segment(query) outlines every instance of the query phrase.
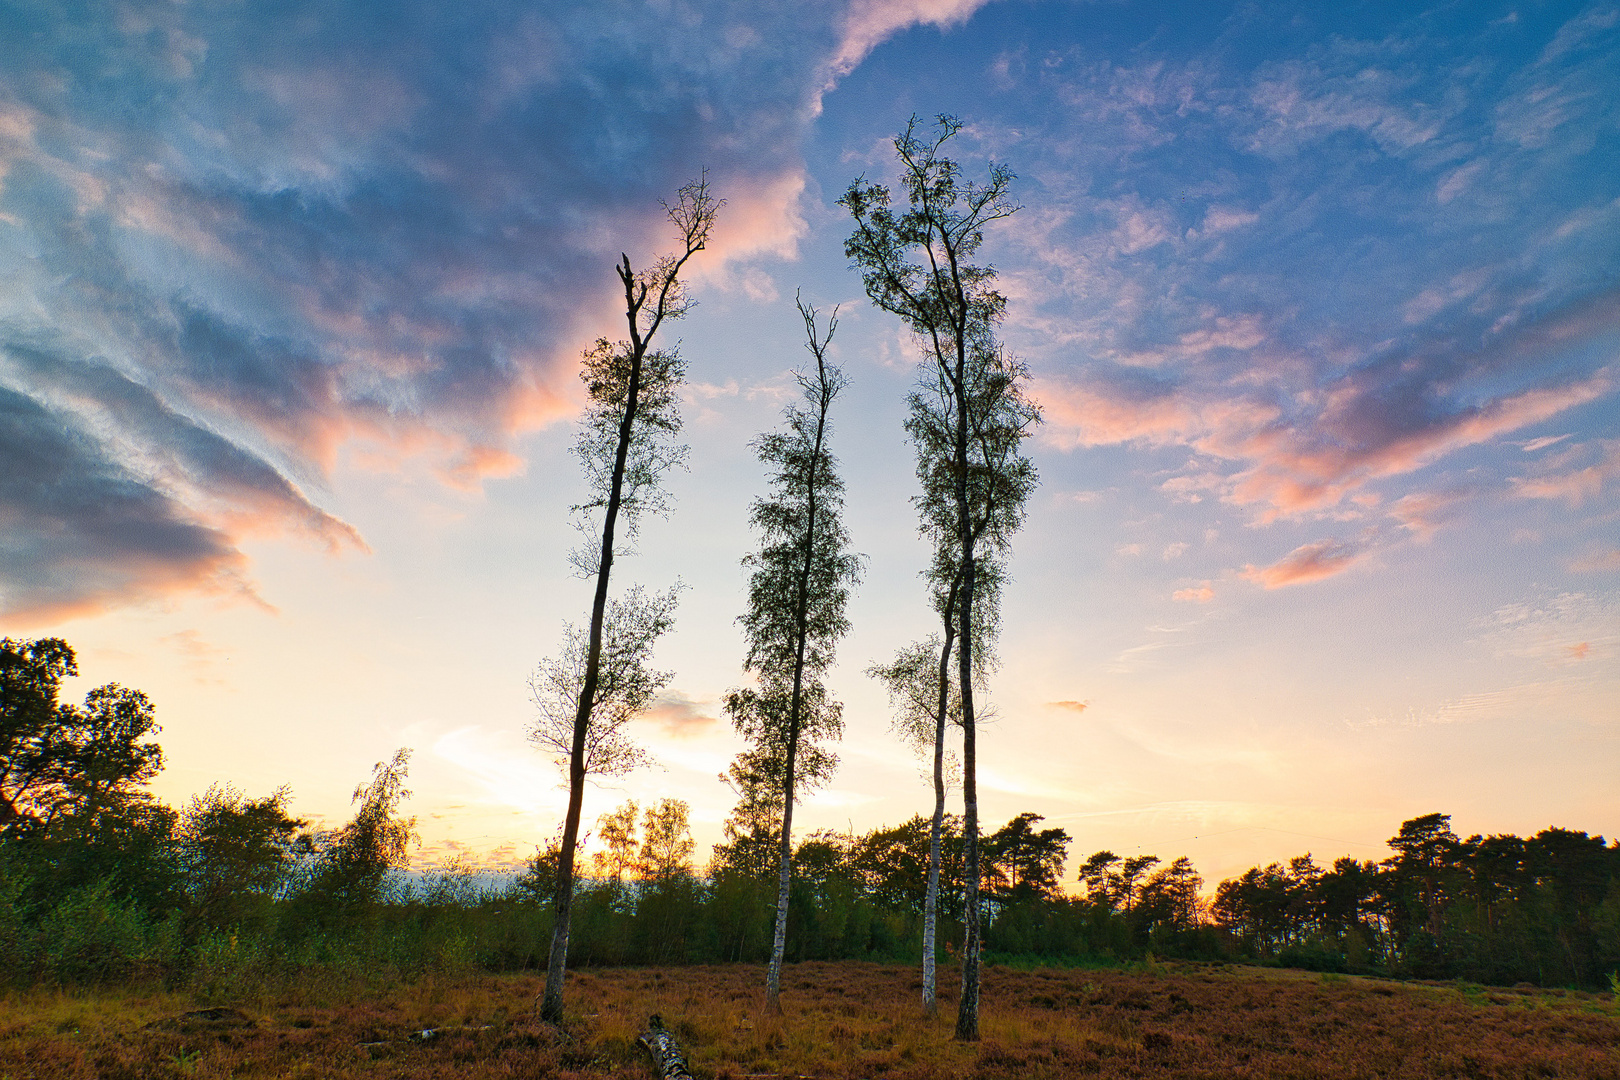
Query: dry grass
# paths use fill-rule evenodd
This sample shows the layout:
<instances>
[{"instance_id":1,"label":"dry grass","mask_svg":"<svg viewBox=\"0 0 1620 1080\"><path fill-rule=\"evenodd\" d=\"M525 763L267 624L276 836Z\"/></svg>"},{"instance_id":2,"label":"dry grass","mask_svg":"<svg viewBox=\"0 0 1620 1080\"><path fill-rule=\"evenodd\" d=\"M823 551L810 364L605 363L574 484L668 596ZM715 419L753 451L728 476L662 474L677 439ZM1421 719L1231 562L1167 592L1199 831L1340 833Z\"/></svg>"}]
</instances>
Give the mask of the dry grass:
<instances>
[{"instance_id":1,"label":"dry grass","mask_svg":"<svg viewBox=\"0 0 1620 1080\"><path fill-rule=\"evenodd\" d=\"M635 1037L650 1013L659 1013L687 1050L698 1077L960 1077L1035 1080L1044 1077L1587 1077L1620 1079L1620 1010L1610 995L1416 984L1247 968L1186 965L1145 971L987 971L981 1043L963 1046L952 1039L955 997L944 995L937 1019L920 1016L916 971L854 962L794 965L784 972L784 1016L764 1013L762 969L752 966L591 970L572 975L568 1000L573 1016L561 1032L535 1020L539 978L524 975L432 980L383 989L314 982L234 1004L254 1021L249 1028L205 1020L172 1022L199 1004L186 996L133 990L68 993L37 991L0 999L0 1078L430 1078L654 1076ZM411 1031L441 1029L430 1042L409 1041Z\"/></svg>"}]
</instances>

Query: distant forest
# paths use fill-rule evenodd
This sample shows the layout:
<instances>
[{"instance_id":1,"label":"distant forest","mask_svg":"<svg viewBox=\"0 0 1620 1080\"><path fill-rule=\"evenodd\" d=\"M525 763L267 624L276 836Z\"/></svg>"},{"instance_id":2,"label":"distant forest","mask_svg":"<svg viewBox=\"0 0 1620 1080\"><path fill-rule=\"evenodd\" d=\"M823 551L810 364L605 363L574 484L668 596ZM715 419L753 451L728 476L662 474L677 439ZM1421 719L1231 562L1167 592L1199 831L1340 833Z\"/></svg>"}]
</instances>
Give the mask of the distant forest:
<instances>
[{"instance_id":1,"label":"distant forest","mask_svg":"<svg viewBox=\"0 0 1620 1080\"><path fill-rule=\"evenodd\" d=\"M409 751L398 752L355 791L355 816L340 829L321 831L290 815L287 788L256 798L219 784L176 809L154 798L148 786L164 764L153 706L143 693L114 684L96 688L79 706L57 700L62 679L77 672L72 648L59 639L2 640L0 659L0 980L68 984L147 976L219 996L319 967L388 978L442 970L545 968L552 926L558 848L541 849L511 887L489 891L470 864L405 876L416 829L404 814ZM1434 813L1401 824L1386 860L1319 864L1308 854L1218 883L1211 898L1191 861L1098 852L1080 861L1077 893L1062 888L1071 837L1028 812L984 834L983 938L990 963L1104 965L1177 958L1482 982L1620 988L1620 843L1557 827L1530 836L1456 836L1447 815ZM733 767L738 803L707 866L696 865L685 803L626 804L598 821L578 873L568 963L585 965L763 961L771 954L781 810L753 777ZM929 820L920 817L861 835L814 833L795 845L786 958L917 961L929 855ZM960 822L950 817L945 831L939 942L960 941L965 890Z\"/></svg>"}]
</instances>

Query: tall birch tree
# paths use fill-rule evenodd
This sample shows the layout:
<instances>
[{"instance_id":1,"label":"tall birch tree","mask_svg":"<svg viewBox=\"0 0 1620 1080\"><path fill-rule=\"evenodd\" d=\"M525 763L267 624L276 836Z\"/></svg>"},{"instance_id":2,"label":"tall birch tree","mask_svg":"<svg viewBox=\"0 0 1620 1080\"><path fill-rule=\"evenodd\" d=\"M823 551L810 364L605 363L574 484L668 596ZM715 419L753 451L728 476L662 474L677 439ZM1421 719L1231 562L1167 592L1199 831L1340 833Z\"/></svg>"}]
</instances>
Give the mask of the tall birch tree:
<instances>
[{"instance_id":1,"label":"tall birch tree","mask_svg":"<svg viewBox=\"0 0 1620 1080\"><path fill-rule=\"evenodd\" d=\"M664 206L677 234L677 250L636 271L625 254L615 269L622 287L628 338L612 342L602 338L585 354L582 374L589 400L574 446L588 485L589 498L574 509L585 542L570 556L577 573L595 583L590 619L583 632L570 627L563 657L542 665L532 686L542 714L532 736L564 760L569 796L558 860L553 933L540 1015L547 1021L560 1023L573 894L574 868L585 780L590 771L620 771L639 762L638 752L623 736L622 723L646 707L669 675L647 669L653 642L672 625L674 592L648 597L638 589L611 603L608 594L613 559L635 540L641 515L669 508L661 478L685 457L685 447L674 442L680 428L679 393L686 367L676 348L652 347L664 325L683 316L692 306L680 274L708 242L719 206L704 177L680 189L676 203ZM570 730L567 702L573 702Z\"/></svg>"},{"instance_id":2,"label":"tall birch tree","mask_svg":"<svg viewBox=\"0 0 1620 1080\"><path fill-rule=\"evenodd\" d=\"M932 1017L937 1012L937 920L943 824L948 790L946 740L948 725L961 726L961 703L949 670L954 640L954 622L948 616L943 619L945 636L935 634L901 648L889 664L871 666L866 673L884 683L895 712L893 727L902 740L931 758L935 801L930 827L922 941L922 1003L925 1014Z\"/></svg>"},{"instance_id":3,"label":"tall birch tree","mask_svg":"<svg viewBox=\"0 0 1620 1080\"><path fill-rule=\"evenodd\" d=\"M866 673L884 683L895 715L892 725L900 739L931 759L935 803L930 825L929 858L925 892L922 950L922 1007L929 1017L937 1012L937 920L948 771L960 776L959 762L951 761L948 769L947 730L962 728L962 702L950 669L957 633L956 604L961 582L948 535L935 530L938 543L934 564L927 573L933 603L943 631L901 648L889 664L871 666ZM999 613L1000 567L981 555L977 568L978 587L974 614L979 623L975 676L982 691L986 674L996 666L993 641Z\"/></svg>"},{"instance_id":4,"label":"tall birch tree","mask_svg":"<svg viewBox=\"0 0 1620 1080\"><path fill-rule=\"evenodd\" d=\"M785 429L759 436L753 444L758 457L770 470L770 494L753 502L750 521L760 538L760 549L743 560L750 569L748 610L740 617L748 647L744 668L756 676L756 686L729 691L725 705L737 730L753 743L758 759L773 763L762 771L780 778L782 797L775 924L767 982L767 1008L780 1010L780 976L785 947L792 862L792 816L797 797L829 777L838 759L824 744L842 734L842 706L828 694L822 677L833 661L836 642L848 629L846 600L861 571L861 557L848 551L848 537L841 520L844 487L829 446L831 405L848 381L826 354L837 325L836 309L821 336L816 309L798 302L815 368L794 373L803 399L785 410Z\"/></svg>"},{"instance_id":5,"label":"tall birch tree","mask_svg":"<svg viewBox=\"0 0 1620 1080\"><path fill-rule=\"evenodd\" d=\"M940 116L930 136L920 136L915 116L895 142L908 208L896 215L887 186L857 178L841 200L856 222L845 248L875 304L903 319L926 355L908 405L907 431L916 449L922 490L916 498L923 533L950 545L949 573L959 579L950 613L954 616L957 683L962 712L965 863L967 876L961 994L955 1035L962 1040L978 1039L981 949L980 860L976 772L978 715L974 693L982 615L976 611L981 558L1004 560L1038 479L1021 445L1041 419L1038 408L1027 395L1028 369L998 345L994 331L1005 310L1005 298L994 289L995 268L972 263L989 224L1018 211L1009 194L1012 172L993 164L984 183L963 179L959 165L941 151L963 125L954 117Z\"/></svg>"}]
</instances>

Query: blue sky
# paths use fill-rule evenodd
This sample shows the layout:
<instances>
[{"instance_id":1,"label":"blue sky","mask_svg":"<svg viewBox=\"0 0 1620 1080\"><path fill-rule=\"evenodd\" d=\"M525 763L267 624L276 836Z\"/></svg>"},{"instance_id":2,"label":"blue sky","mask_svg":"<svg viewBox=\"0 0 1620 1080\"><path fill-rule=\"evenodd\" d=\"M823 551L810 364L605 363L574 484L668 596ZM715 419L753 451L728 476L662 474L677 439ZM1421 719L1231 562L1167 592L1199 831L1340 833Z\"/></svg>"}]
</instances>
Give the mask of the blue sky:
<instances>
[{"instance_id":1,"label":"blue sky","mask_svg":"<svg viewBox=\"0 0 1620 1080\"><path fill-rule=\"evenodd\" d=\"M832 685L848 705L843 771L804 811L805 827L867 828L927 809L927 791L887 730L886 702L862 669L928 629L901 413L918 353L895 323L867 305L841 251L848 221L835 202L855 176L892 177L892 138L912 114L955 113L968 124L955 149L968 171L1006 162L1022 207L985 244L1010 301L1003 339L1029 363L1047 422L1032 449L1044 479L1015 555L985 760L990 819L1035 809L1095 849L1192 855L1210 878L1300 851L1375 856L1403 817L1448 810L1462 833L1573 827L1614 834L1620 688L1620 9L1604 3L1334 6L857 0L851 4L629 3L610 5L0 5L0 617L8 634L61 634L81 649L86 685L116 679L154 694L171 765L159 788L174 800L222 779L256 792L291 782L301 811L335 820L369 764L409 744L425 853L519 858L553 830L561 802L550 765L525 743L527 674L585 609L586 589L567 575L579 350L615 326L613 261L646 260L668 243L659 201L704 169L728 205L693 280L700 307L677 328L690 366L689 459L669 521L651 524L624 580L691 585L660 660L677 678L640 733L665 766L592 793L589 816L627 797L689 799L700 844L715 840L731 796L715 779L736 748L716 701L739 677L747 503L761 483L746 443L776 422L800 354L793 293L841 310L838 357L853 380L838 420L854 543L871 560Z\"/></svg>"}]
</instances>

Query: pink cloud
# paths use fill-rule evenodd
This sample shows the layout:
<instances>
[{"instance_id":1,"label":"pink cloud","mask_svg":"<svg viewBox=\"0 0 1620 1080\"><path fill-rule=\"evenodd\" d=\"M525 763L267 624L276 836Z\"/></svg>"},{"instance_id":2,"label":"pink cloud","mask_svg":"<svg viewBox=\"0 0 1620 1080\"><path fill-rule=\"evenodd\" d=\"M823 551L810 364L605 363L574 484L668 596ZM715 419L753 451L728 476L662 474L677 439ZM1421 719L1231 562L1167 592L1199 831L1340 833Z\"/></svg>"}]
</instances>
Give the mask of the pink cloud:
<instances>
[{"instance_id":1,"label":"pink cloud","mask_svg":"<svg viewBox=\"0 0 1620 1080\"><path fill-rule=\"evenodd\" d=\"M1402 497L1394 502L1388 509L1389 514L1404 528L1413 534L1418 543L1427 543L1441 526L1453 517L1462 502L1468 497L1464 492L1415 492Z\"/></svg>"},{"instance_id":2,"label":"pink cloud","mask_svg":"<svg viewBox=\"0 0 1620 1080\"><path fill-rule=\"evenodd\" d=\"M1195 502L1199 490L1219 490L1225 502L1255 508L1259 523L1329 511L1356 497L1368 483L1416 471L1453 452L1542 421L1611 392L1616 382L1610 369L1603 369L1584 379L1558 387L1529 389L1449 414L1426 417L1404 429L1392 424L1382 388L1349 376L1319 394L1302 399L1314 412L1289 421L1279 405L1243 396L1224 397L1186 387L1156 386L1148 390L1125 383L1042 384L1038 393L1048 421L1048 438L1064 449L1137 442L1149 446L1181 445L1243 467L1226 477L1212 472L1165 481L1162 489L1175 498ZM1571 492L1589 492L1618 468L1611 457L1598 467L1555 480L1525 481L1520 493L1530 497L1570 497Z\"/></svg>"},{"instance_id":3,"label":"pink cloud","mask_svg":"<svg viewBox=\"0 0 1620 1080\"><path fill-rule=\"evenodd\" d=\"M1620 571L1620 548L1611 548L1576 559L1570 565L1570 569L1579 572L1591 572L1595 573Z\"/></svg>"},{"instance_id":4,"label":"pink cloud","mask_svg":"<svg viewBox=\"0 0 1620 1080\"><path fill-rule=\"evenodd\" d=\"M1324 540L1301 546L1268 567L1257 567L1251 564L1242 570L1239 576L1262 585L1267 590L1318 581L1344 572L1366 557L1367 552L1364 548L1332 540Z\"/></svg>"},{"instance_id":5,"label":"pink cloud","mask_svg":"<svg viewBox=\"0 0 1620 1080\"><path fill-rule=\"evenodd\" d=\"M642 715L642 719L656 723L666 736L678 739L694 739L706 734L718 724L717 716L709 715L707 707L679 692L671 692L663 695Z\"/></svg>"},{"instance_id":6,"label":"pink cloud","mask_svg":"<svg viewBox=\"0 0 1620 1080\"><path fill-rule=\"evenodd\" d=\"M852 71L874 48L895 33L921 23L943 27L964 23L988 0L854 0L845 17L840 43L828 64L830 81L835 81Z\"/></svg>"},{"instance_id":7,"label":"pink cloud","mask_svg":"<svg viewBox=\"0 0 1620 1080\"><path fill-rule=\"evenodd\" d=\"M485 479L502 478L519 475L524 471L525 463L523 459L505 449L486 445L473 445L467 447L459 456L438 471L442 479L449 485L465 490L477 490Z\"/></svg>"},{"instance_id":8,"label":"pink cloud","mask_svg":"<svg viewBox=\"0 0 1620 1080\"><path fill-rule=\"evenodd\" d=\"M1138 442L1153 446L1184 444L1225 457L1254 439L1257 433L1278 420L1281 414L1275 405L1241 399L1212 397L1202 401L1184 389L1138 392L1119 385L1042 383L1037 390L1047 421L1047 438L1065 449Z\"/></svg>"},{"instance_id":9,"label":"pink cloud","mask_svg":"<svg viewBox=\"0 0 1620 1080\"><path fill-rule=\"evenodd\" d=\"M1326 407L1311 427L1296 426L1275 441L1260 444L1264 452L1250 469L1235 478L1228 500L1240 505L1264 505L1259 517L1263 521L1332 508L1365 483L1416 471L1449 453L1544 420L1608 393L1614 386L1611 372L1606 368L1588 378L1560 387L1531 389L1427 422L1408 431L1378 431L1380 420L1368 416L1382 404L1348 379L1328 391Z\"/></svg>"},{"instance_id":10,"label":"pink cloud","mask_svg":"<svg viewBox=\"0 0 1620 1080\"><path fill-rule=\"evenodd\" d=\"M1584 467L1532 478L1510 478L1515 496L1526 498L1564 500L1574 507L1600 495L1607 482L1620 475L1620 440L1598 440L1600 458L1594 463ZM1576 446L1561 454L1550 464L1555 469L1570 463L1586 447Z\"/></svg>"},{"instance_id":11,"label":"pink cloud","mask_svg":"<svg viewBox=\"0 0 1620 1080\"><path fill-rule=\"evenodd\" d=\"M1204 604L1213 601L1215 594L1210 582L1207 581L1196 587L1192 587L1176 590L1172 595L1172 601Z\"/></svg>"}]
</instances>

